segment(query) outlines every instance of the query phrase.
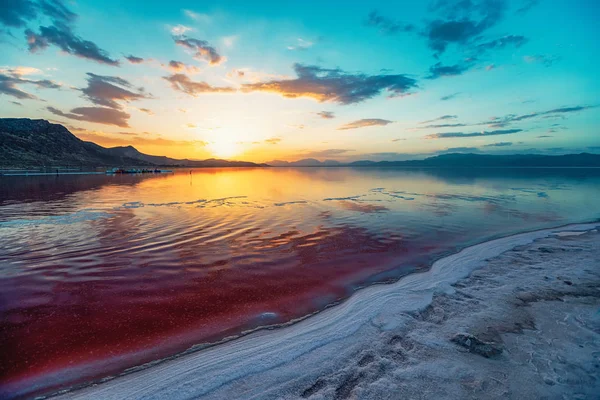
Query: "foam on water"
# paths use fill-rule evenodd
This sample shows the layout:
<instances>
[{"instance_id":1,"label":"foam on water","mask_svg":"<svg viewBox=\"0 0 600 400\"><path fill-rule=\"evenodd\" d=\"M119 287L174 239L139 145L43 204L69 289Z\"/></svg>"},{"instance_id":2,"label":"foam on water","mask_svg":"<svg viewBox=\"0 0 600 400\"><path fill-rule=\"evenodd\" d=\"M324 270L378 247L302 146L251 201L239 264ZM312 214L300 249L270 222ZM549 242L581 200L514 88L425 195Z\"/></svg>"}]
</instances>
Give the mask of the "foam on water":
<instances>
[{"instance_id":1,"label":"foam on water","mask_svg":"<svg viewBox=\"0 0 600 400\"><path fill-rule=\"evenodd\" d=\"M14 219L6 221L0 221L0 228L46 225L65 225L91 221L94 221L103 218L108 218L112 215L106 211L90 210L86 210L82 210L67 214L61 215L51 216L35 219Z\"/></svg>"}]
</instances>

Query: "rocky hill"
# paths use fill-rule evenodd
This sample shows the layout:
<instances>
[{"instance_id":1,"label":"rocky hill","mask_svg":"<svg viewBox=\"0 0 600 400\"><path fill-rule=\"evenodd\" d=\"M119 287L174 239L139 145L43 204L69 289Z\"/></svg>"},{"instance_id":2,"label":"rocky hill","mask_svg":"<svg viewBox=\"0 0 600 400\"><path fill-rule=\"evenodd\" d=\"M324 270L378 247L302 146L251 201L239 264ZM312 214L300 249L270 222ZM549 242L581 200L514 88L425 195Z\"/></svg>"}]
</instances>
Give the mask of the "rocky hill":
<instances>
[{"instance_id":1,"label":"rocky hill","mask_svg":"<svg viewBox=\"0 0 600 400\"><path fill-rule=\"evenodd\" d=\"M64 166L102 166L131 165L150 165L140 160L127 157L120 157L113 155L105 148L90 142L82 141L71 133L62 125L49 123L45 120L36 120L16 118L1 118L0 123L0 167L41 167Z\"/></svg>"}]
</instances>

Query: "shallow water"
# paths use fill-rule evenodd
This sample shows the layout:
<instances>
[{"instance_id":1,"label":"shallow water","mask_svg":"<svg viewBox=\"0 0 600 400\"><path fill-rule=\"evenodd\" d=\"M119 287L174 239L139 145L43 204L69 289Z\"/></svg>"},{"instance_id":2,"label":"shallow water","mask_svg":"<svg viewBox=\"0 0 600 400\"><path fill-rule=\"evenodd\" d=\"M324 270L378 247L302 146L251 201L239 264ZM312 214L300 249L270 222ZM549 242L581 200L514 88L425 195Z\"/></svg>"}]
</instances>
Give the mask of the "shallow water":
<instances>
[{"instance_id":1,"label":"shallow water","mask_svg":"<svg viewBox=\"0 0 600 400\"><path fill-rule=\"evenodd\" d=\"M213 341L256 327L280 323L312 313L346 297L362 285L390 280L427 267L431 261L460 247L510 233L600 218L600 169L456 170L417 170L370 168L269 169L204 169L164 175L0 177L0 352L7 361L0 364L3 385L14 394L40 392L120 372L124 369L180 352L193 345Z\"/></svg>"}]
</instances>

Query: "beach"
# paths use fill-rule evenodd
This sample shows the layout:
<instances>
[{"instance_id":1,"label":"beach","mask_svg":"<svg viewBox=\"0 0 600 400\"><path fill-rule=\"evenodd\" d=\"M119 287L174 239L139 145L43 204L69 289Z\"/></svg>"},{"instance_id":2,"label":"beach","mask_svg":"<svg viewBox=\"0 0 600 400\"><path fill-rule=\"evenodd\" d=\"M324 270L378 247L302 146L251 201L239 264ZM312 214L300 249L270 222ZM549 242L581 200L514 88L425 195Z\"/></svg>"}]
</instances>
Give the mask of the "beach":
<instances>
[{"instance_id":1,"label":"beach","mask_svg":"<svg viewBox=\"0 0 600 400\"><path fill-rule=\"evenodd\" d=\"M322 399L365 398L385 399L408 398L494 398L535 399L591 398L600 391L600 312L600 235L595 224L580 224L513 235L472 246L435 262L429 271L410 275L392 284L374 285L361 290L343 303L285 327L258 331L237 339L178 357L73 392L61 393L64 399L102 398L107 399L164 398L255 399L299 398Z\"/></svg>"}]
</instances>

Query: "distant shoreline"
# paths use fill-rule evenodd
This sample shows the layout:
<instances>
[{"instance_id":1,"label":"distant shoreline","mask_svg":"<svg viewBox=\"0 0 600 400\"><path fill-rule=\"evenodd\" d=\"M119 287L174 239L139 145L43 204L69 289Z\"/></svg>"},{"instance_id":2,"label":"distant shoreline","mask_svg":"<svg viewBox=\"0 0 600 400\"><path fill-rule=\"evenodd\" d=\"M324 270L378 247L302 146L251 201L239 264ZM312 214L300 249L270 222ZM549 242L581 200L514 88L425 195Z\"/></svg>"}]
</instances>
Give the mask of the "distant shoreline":
<instances>
[{"instance_id":1,"label":"distant shoreline","mask_svg":"<svg viewBox=\"0 0 600 400\"><path fill-rule=\"evenodd\" d=\"M600 170L600 167L592 166L517 166L513 167L507 166L475 166L471 167L461 166L406 166L384 165L335 165L307 166L282 166L261 165L257 166L206 166L196 167L174 166L155 166L155 168L170 168L174 170L220 169L246 169L265 168L288 169L315 169L319 168L336 169L334 168L382 169L427 170L534 170L539 170L550 169L554 170L573 169L595 169ZM81 170L75 171L71 168L54 170L46 168L45 172L40 169L20 169L16 168L4 169L0 169L0 176L44 176L67 175L104 175L111 167L97 167L102 171L93 171L91 166L89 171ZM126 169L139 167L123 167Z\"/></svg>"}]
</instances>

